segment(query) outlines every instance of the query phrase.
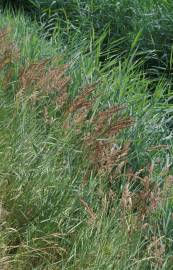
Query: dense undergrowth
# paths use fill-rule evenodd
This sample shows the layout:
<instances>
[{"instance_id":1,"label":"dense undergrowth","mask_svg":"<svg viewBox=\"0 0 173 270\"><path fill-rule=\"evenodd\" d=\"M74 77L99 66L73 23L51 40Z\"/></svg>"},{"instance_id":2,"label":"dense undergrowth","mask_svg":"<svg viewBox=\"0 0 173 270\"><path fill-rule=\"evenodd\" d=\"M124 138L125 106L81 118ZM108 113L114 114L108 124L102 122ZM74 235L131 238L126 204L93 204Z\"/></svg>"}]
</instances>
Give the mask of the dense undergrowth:
<instances>
[{"instance_id":1,"label":"dense undergrowth","mask_svg":"<svg viewBox=\"0 0 173 270\"><path fill-rule=\"evenodd\" d=\"M47 37L54 35L60 30L63 34L64 41L68 42L68 37L71 33L80 35L81 39L94 33L98 38L103 32L107 32L101 47L102 51L109 50L109 57L114 57L121 53L127 57L131 46L133 46L133 41L136 40L135 45L139 54L138 59L143 53L145 72L151 77L155 79L164 74L170 79L172 79L172 48L173 24L172 20L173 10L173 2L168 0L150 0L146 1L138 0L111 0L107 1L93 0L84 1L82 0L61 1L57 0L53 1L45 0L8 0L2 1L4 7L12 5L13 9L24 9L32 18L36 18L44 27L44 31ZM101 61L105 61L106 57L102 55Z\"/></svg>"},{"instance_id":2,"label":"dense undergrowth","mask_svg":"<svg viewBox=\"0 0 173 270\"><path fill-rule=\"evenodd\" d=\"M103 67L100 62L102 38L95 38L80 40L72 34L64 47L61 31L56 33L56 39L46 41L40 36L38 27L17 14L14 18L7 14L0 17L0 105L0 186L0 269L7 269L118 269L172 269L172 227L173 223L172 210L172 135L167 126L168 116L173 109L169 102L171 95L171 90L167 81L163 79L159 80L152 95L148 91L150 81L140 67L141 63L134 60L136 54L132 52L124 61L118 57L106 62Z\"/></svg>"}]
</instances>

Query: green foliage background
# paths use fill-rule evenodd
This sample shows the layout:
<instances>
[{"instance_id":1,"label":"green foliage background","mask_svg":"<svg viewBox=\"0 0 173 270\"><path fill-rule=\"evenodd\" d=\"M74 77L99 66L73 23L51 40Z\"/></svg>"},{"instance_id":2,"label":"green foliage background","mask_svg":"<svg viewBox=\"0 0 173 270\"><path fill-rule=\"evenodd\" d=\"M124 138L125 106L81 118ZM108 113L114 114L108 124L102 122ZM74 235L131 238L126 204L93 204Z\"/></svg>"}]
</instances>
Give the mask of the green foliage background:
<instances>
[{"instance_id":1,"label":"green foliage background","mask_svg":"<svg viewBox=\"0 0 173 270\"><path fill-rule=\"evenodd\" d=\"M136 36L139 35L138 44L138 52L145 54L146 65L145 63L146 70L150 75L154 74L156 76L161 73L165 73L169 76L172 71L172 63L173 23L172 19L173 15L173 1L157 0L142 1L138 0L124 0L120 1L116 0L103 1L97 0L80 1L76 0L68 1L45 1L27 0L9 1L4 1L4 5L12 4L13 8L15 7L23 9L33 16L42 15L43 20L47 22L47 31L49 27L51 33L54 26L56 29L57 25L64 29L64 35L68 34L66 30L75 32L80 31L81 33L89 34L94 31L95 35L99 36L102 33L107 29L107 34L102 45L102 51L108 49L115 40L125 40L118 46L114 46L127 55L131 45Z\"/></svg>"}]
</instances>

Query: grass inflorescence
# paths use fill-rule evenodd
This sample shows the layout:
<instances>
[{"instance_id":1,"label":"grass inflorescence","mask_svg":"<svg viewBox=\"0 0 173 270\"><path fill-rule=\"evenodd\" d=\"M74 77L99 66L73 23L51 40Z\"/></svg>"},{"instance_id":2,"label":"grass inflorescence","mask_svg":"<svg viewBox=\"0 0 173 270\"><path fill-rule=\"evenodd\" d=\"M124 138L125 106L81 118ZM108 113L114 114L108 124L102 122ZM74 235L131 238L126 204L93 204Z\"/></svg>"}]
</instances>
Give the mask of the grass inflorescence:
<instances>
[{"instance_id":1,"label":"grass inflorescence","mask_svg":"<svg viewBox=\"0 0 173 270\"><path fill-rule=\"evenodd\" d=\"M13 18L7 14L0 19L0 74L1 78L0 89L0 122L1 126L0 137L0 186L0 269L146 269L171 269L172 265L172 187L172 152L171 133L167 126L167 114L171 112L169 85L166 80L159 80L152 96L147 90L151 82L147 79L138 62L131 61L131 56L124 60L112 59L104 67L99 63L101 39L87 43L72 39L64 48L57 40L61 41L61 32L56 40L45 41L39 34L37 26L32 23L32 28L28 27L29 22L20 15Z\"/></svg>"}]
</instances>

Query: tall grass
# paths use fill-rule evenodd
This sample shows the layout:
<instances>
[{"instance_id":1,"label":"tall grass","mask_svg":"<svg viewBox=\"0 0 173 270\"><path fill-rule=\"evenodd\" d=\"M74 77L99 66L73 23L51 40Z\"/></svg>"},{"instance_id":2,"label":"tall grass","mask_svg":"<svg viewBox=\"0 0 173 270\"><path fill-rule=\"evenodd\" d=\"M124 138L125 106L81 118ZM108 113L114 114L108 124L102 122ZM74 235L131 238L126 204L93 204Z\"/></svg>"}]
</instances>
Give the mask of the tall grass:
<instances>
[{"instance_id":1,"label":"tall grass","mask_svg":"<svg viewBox=\"0 0 173 270\"><path fill-rule=\"evenodd\" d=\"M97 37L107 29L107 34L102 45L102 50L108 49L111 43L113 47L112 56L116 53L117 49L121 52L128 54L133 41L137 38L136 46L138 47L138 51L145 54L145 69L148 74L157 78L164 73L170 78L172 73L172 25L173 6L172 1L159 0L155 1L151 0L147 1L131 0L113 1L102 1L98 0L80 1L75 0L71 1L56 1L26 0L24 1L10 1L15 6L22 7L35 17L38 13L38 18L42 17L41 22L45 25L44 31L49 32L49 37L60 28L64 30L64 37L67 42L69 32L81 32L81 36L87 33L89 34L94 32ZM118 43L114 41L122 40L123 38L124 42ZM105 58L101 57L103 62Z\"/></svg>"},{"instance_id":2,"label":"tall grass","mask_svg":"<svg viewBox=\"0 0 173 270\"><path fill-rule=\"evenodd\" d=\"M106 62L104 66L100 65L101 45L104 37L81 41L78 35L69 36L69 42L64 46L61 32L57 32L55 40L46 41L39 35L39 28L19 15L14 18L7 14L0 17L0 28L9 27L1 31L0 56L0 109L0 142L0 183L1 187L0 198L0 268L5 269L143 269L172 269L172 167L172 136L165 123L166 113L170 113L172 106L168 104L172 93L169 84L163 79L159 81L152 96L147 90L151 82L140 67L141 63L135 61L135 55L131 54L123 61L117 57Z\"/></svg>"}]
</instances>

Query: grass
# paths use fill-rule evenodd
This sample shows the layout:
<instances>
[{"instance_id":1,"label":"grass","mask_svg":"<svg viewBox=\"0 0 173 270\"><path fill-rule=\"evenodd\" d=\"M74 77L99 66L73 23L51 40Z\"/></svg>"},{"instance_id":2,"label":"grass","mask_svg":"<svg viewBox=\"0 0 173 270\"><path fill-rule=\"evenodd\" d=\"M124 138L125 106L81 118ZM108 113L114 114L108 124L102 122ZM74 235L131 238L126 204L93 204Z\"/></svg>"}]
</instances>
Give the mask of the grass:
<instances>
[{"instance_id":1,"label":"grass","mask_svg":"<svg viewBox=\"0 0 173 270\"><path fill-rule=\"evenodd\" d=\"M29 0L22 1L18 0L14 1L2 1L6 5L10 3L15 7L22 8L28 12L26 13L33 17L37 17L38 21L44 26L44 32L46 32L48 37L52 36L52 34L61 31L66 42L68 41L68 37L71 33L75 34L76 32L80 33L81 39L87 34L88 36L93 32L98 37L105 31L107 33L102 44L102 50L106 51L111 45L112 49L111 55L113 58L115 54L123 53L127 57L130 48L134 40L139 53L145 54L145 70L148 74L148 75L158 79L159 76L163 74L170 78L172 73L172 31L173 27L172 18L173 8L172 1L159 0L155 1L154 0L144 1L124 0L118 1L112 0L99 2L99 0L80 1L76 0L69 1ZM105 62L105 57L101 56L101 60Z\"/></svg>"},{"instance_id":2,"label":"grass","mask_svg":"<svg viewBox=\"0 0 173 270\"><path fill-rule=\"evenodd\" d=\"M110 269L171 269L172 264L172 135L170 128L172 106L169 102L171 95L171 87L165 79L159 79L152 95L148 91L152 82L141 69L142 62L135 61L135 50L131 52L127 58L123 60L118 57L106 61L104 66L100 63L101 49L103 37L80 40L78 35L69 35L68 41L64 47L61 30L56 33L56 39L45 41L40 33L40 28L21 15L12 16L6 13L0 17L0 28L9 27L9 33L5 32L0 44L0 77L0 143L0 182L1 188L0 221L0 269L7 269Z\"/></svg>"}]
</instances>

